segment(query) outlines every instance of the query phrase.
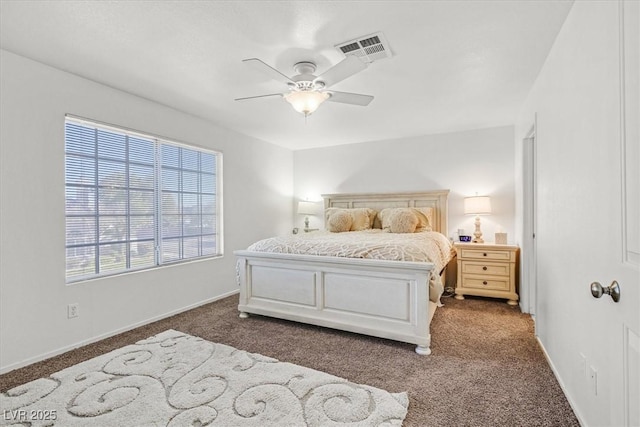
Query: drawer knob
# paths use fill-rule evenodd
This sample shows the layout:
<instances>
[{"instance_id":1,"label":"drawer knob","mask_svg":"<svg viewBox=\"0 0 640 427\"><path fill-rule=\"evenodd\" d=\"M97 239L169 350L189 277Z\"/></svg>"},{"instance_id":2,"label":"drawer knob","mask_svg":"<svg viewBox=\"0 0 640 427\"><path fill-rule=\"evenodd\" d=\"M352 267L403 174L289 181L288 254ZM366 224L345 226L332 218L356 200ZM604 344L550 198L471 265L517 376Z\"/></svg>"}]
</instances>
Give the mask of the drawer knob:
<instances>
[{"instance_id":1,"label":"drawer knob","mask_svg":"<svg viewBox=\"0 0 640 427\"><path fill-rule=\"evenodd\" d=\"M483 270L486 271L487 269L487 267L485 266L483 266Z\"/></svg>"},{"instance_id":2,"label":"drawer knob","mask_svg":"<svg viewBox=\"0 0 640 427\"><path fill-rule=\"evenodd\" d=\"M487 254L488 253L483 253L483 257L484 255L486 258Z\"/></svg>"},{"instance_id":3,"label":"drawer knob","mask_svg":"<svg viewBox=\"0 0 640 427\"><path fill-rule=\"evenodd\" d=\"M483 281L483 285L487 285L489 283L487 281Z\"/></svg>"}]
</instances>

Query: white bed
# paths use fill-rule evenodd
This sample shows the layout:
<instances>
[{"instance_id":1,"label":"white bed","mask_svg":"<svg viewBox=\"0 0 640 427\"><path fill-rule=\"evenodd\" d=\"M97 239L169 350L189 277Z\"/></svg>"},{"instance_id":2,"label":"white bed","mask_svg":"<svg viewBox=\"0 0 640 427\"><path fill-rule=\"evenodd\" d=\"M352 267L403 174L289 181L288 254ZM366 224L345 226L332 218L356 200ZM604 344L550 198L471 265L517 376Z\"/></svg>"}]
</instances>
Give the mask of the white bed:
<instances>
[{"instance_id":1,"label":"white bed","mask_svg":"<svg viewBox=\"0 0 640 427\"><path fill-rule=\"evenodd\" d=\"M429 283L436 266L430 262L420 262L281 253L240 250L234 252L237 257L237 278L240 289L239 311L242 318L251 313L290 320L416 344L416 353L423 355L430 355L430 324L438 303L429 299ZM371 194L337 194L323 195L325 208L370 208L380 212L383 208L403 207L431 208L432 230L447 234L447 202L448 190L417 193Z\"/></svg>"}]
</instances>

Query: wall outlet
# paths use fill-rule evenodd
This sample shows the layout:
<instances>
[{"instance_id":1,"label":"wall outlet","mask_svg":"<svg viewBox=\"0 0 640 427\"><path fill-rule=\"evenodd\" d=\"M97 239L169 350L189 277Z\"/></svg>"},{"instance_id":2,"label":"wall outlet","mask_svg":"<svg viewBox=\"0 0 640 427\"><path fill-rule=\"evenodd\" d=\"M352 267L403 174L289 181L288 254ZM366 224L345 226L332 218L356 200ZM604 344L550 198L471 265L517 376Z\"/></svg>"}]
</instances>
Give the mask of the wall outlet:
<instances>
[{"instance_id":1,"label":"wall outlet","mask_svg":"<svg viewBox=\"0 0 640 427\"><path fill-rule=\"evenodd\" d=\"M78 317L79 315L79 305L78 303L68 304L68 317L69 319Z\"/></svg>"}]
</instances>

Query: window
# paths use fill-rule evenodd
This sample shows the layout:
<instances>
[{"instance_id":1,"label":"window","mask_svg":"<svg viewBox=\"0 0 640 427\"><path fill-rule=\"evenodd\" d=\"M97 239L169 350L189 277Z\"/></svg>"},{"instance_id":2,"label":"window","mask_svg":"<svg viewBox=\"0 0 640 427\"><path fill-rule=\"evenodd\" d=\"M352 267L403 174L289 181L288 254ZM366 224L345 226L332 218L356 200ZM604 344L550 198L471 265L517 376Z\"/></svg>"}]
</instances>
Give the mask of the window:
<instances>
[{"instance_id":1,"label":"window","mask_svg":"<svg viewBox=\"0 0 640 427\"><path fill-rule=\"evenodd\" d=\"M219 188L222 157L221 153L186 146L149 136L70 117L65 120L66 277L68 282L157 266L169 263L222 254L220 227L221 209Z\"/></svg>"}]
</instances>

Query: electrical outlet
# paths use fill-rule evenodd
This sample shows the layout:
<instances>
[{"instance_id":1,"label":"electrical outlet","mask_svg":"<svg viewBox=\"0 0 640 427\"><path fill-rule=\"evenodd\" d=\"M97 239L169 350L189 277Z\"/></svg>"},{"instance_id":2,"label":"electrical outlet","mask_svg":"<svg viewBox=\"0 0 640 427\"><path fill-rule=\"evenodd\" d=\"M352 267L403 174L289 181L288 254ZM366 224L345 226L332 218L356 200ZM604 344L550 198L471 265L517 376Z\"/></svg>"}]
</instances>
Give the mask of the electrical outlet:
<instances>
[{"instance_id":1,"label":"electrical outlet","mask_svg":"<svg viewBox=\"0 0 640 427\"><path fill-rule=\"evenodd\" d=\"M597 396L598 395L597 390L597 371L593 366L589 366L589 379L593 393Z\"/></svg>"},{"instance_id":2,"label":"electrical outlet","mask_svg":"<svg viewBox=\"0 0 640 427\"><path fill-rule=\"evenodd\" d=\"M69 319L78 317L79 315L79 305L78 303L68 304L68 317Z\"/></svg>"}]
</instances>

